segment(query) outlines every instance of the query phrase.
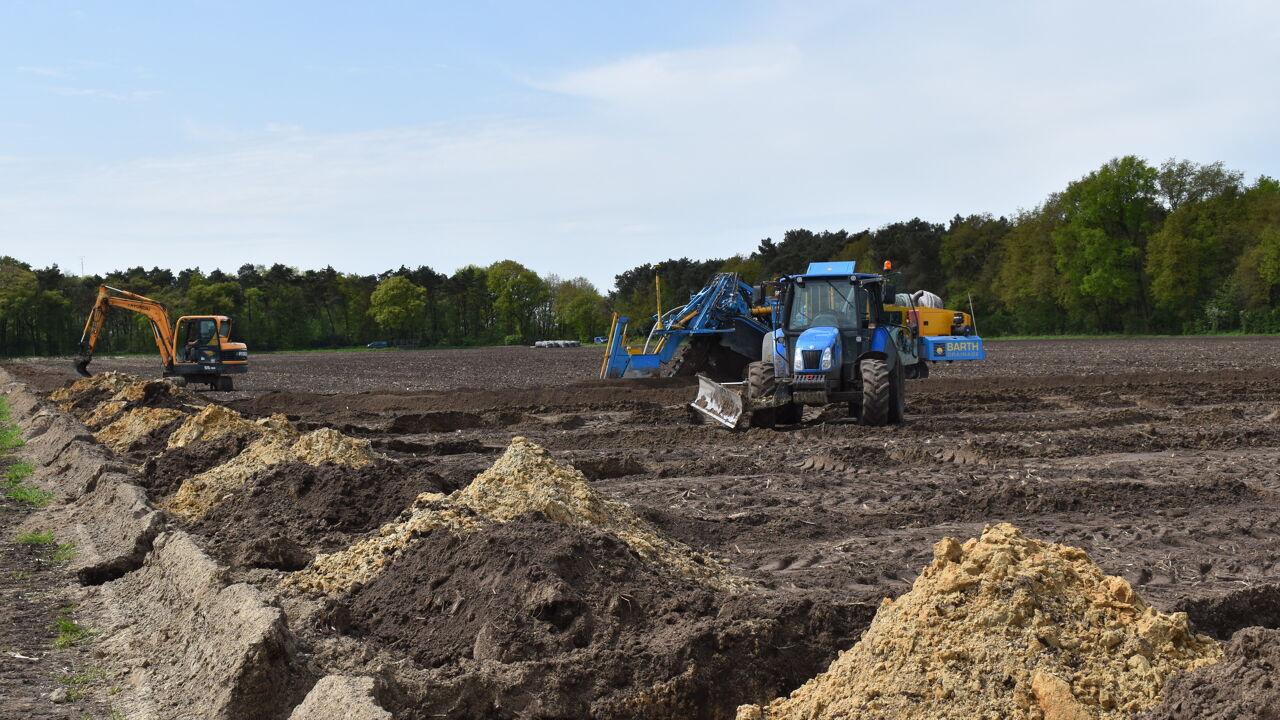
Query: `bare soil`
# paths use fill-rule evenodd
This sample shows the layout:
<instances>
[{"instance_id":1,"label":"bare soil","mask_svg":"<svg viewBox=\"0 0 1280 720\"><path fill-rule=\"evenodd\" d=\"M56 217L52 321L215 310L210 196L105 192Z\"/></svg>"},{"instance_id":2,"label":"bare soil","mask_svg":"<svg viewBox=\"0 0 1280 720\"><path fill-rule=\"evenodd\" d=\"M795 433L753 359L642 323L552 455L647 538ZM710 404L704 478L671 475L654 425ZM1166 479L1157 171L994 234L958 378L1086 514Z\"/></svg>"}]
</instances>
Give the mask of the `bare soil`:
<instances>
[{"instance_id":1,"label":"bare soil","mask_svg":"<svg viewBox=\"0 0 1280 720\"><path fill-rule=\"evenodd\" d=\"M1280 338L1171 338L989 342L987 362L936 366L930 379L908 382L908 423L887 429L858 426L839 409L809 410L797 426L735 432L695 423L686 409L697 389L687 378L599 382L596 349L491 349L258 355L234 393L199 393L253 417L283 412L303 429L325 426L366 439L394 462L363 469L278 466L256 475L243 492L191 527L215 556L262 583L395 519L417 492L456 490L489 465L514 436L525 436L581 470L598 489L625 502L667 536L723 558L755 587L743 596L724 596L658 575L608 536L530 518L458 540L441 535L421 541L372 582L330 602L323 621L297 630L314 648L337 642L402 668L388 702L404 717L646 717L655 713L730 718L737 703L766 701L805 682L857 639L881 598L901 595L930 560L932 544L943 536L974 537L989 523L1011 522L1032 537L1083 547L1106 573L1123 576L1159 610L1185 610L1196 627L1225 640L1247 627L1280 625ZM143 467L156 501L230 448L193 448L152 456ZM45 392L73 379L58 360L9 364L10 371ZM99 359L92 366L158 376L150 358ZM1274 633L1250 641L1247 657L1268 657ZM509 673L477 672L477 662L506 667ZM1158 717L1219 717L1171 712Z\"/></svg>"},{"instance_id":2,"label":"bare soil","mask_svg":"<svg viewBox=\"0 0 1280 720\"><path fill-rule=\"evenodd\" d=\"M32 508L0 494L0 608L0 709L4 717L44 720L71 720L87 717L109 717L113 710L104 698L102 660L94 657L92 629L78 613L79 583L57 554L58 538L49 543L18 542L18 537L34 533L20 527L32 512ZM65 647L54 647L59 637L58 619L83 627L87 634ZM10 465L7 459L0 458L0 473Z\"/></svg>"}]
</instances>

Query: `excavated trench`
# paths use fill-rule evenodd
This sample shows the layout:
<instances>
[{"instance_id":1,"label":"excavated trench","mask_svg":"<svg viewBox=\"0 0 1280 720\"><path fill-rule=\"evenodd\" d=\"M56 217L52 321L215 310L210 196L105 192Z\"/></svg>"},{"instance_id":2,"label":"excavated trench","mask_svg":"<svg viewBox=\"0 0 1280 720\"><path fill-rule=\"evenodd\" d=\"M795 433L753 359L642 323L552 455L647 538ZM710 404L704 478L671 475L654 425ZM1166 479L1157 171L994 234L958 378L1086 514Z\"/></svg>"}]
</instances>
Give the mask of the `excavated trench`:
<instances>
[{"instance_id":1,"label":"excavated trench","mask_svg":"<svg viewBox=\"0 0 1280 720\"><path fill-rule=\"evenodd\" d=\"M1041 717L1263 718L1280 696L1257 680L1280 647L1276 606L1280 603L1280 424L1275 417L1280 375L1259 371L1210 375L1164 372L1106 383L1094 376L924 381L913 386L912 422L900 428L864 428L829 412L775 432L730 433L685 423L689 385L678 380L623 385L620 393L601 383L501 392L331 395L276 391L215 404L217 396L111 376L41 395L18 383L6 386L42 482L61 499L50 511L84 546L79 577L94 586L102 647L126 685L124 703L137 717L790 718L872 712L874 717ZM1019 563L992 562L987 546L1032 548ZM939 617L909 624L916 601ZM966 581L931 582L954 565ZM983 535L1000 520L1022 529ZM1047 550L1036 538L1084 549ZM980 650L1004 644L999 663ZM939 546L944 536L983 542ZM899 668L931 668L915 680ZM1086 629L1109 627L1119 640Z\"/></svg>"}]
</instances>

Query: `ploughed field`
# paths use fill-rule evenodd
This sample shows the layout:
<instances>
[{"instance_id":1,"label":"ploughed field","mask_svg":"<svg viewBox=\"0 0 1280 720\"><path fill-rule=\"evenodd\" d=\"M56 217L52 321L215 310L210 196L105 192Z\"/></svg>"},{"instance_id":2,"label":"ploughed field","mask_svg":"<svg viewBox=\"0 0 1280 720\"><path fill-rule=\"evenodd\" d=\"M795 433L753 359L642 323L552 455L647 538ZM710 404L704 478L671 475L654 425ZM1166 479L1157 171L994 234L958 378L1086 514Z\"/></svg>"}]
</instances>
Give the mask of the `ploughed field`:
<instances>
[{"instance_id":1,"label":"ploughed field","mask_svg":"<svg viewBox=\"0 0 1280 720\"><path fill-rule=\"evenodd\" d=\"M907 424L882 429L857 425L839 408L807 409L800 425L735 432L697 422L688 408L697 384L685 378L599 381L600 350L509 348L260 355L232 393L185 391L179 400L141 401L120 407L188 408L140 433L109 437L159 505L233 576L278 596L304 659L278 695L299 700L317 677L335 673L378 676L377 702L400 717L734 717L737 707L786 695L823 671L864 633L884 598L900 597L938 557L935 546L943 537L976 538L988 524L1011 523L1028 537L1081 548L1106 574L1119 576L1158 611L1187 613L1193 630L1225 641L1247 626L1280 627L1280 338L1171 338L988 342L989 361L933 366L932 378L908 381ZM220 404L267 429L283 415L294 438L329 430L356 449L322 456L283 455L245 469L228 485L183 486L244 453L258 435L229 433L176 446L169 440L196 406ZM10 372L40 391L54 391L72 379L64 361L28 361L7 365ZM158 377L155 358L101 358L90 369ZM91 409L111 394L104 391L71 409L95 431ZM525 488L522 473L546 474L549 485ZM1155 702L1108 709L1130 717Z\"/></svg>"}]
</instances>

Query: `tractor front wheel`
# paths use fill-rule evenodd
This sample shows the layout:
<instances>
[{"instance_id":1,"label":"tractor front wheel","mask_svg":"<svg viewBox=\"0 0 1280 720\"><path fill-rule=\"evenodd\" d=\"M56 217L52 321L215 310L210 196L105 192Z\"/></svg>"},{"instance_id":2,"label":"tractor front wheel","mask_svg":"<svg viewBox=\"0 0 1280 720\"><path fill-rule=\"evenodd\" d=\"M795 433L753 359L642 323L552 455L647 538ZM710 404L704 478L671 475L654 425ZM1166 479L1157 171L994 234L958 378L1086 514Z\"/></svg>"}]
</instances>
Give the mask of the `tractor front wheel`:
<instances>
[{"instance_id":1,"label":"tractor front wheel","mask_svg":"<svg viewBox=\"0 0 1280 720\"><path fill-rule=\"evenodd\" d=\"M758 361L750 363L748 367L747 384L747 396L749 401L773 397L776 391L776 378L774 372L774 365L772 361ZM775 408L770 407L751 412L750 423L751 427L771 428L775 425L777 417Z\"/></svg>"},{"instance_id":2,"label":"tractor front wheel","mask_svg":"<svg viewBox=\"0 0 1280 720\"><path fill-rule=\"evenodd\" d=\"M875 359L863 359L860 364L862 388L859 418L862 424L876 426L903 423L905 416L905 369L901 362L895 363L891 371L887 360ZM851 401L850 406L852 412L854 405Z\"/></svg>"},{"instance_id":3,"label":"tractor front wheel","mask_svg":"<svg viewBox=\"0 0 1280 720\"><path fill-rule=\"evenodd\" d=\"M860 405L860 422L865 425L880 426L888 424L889 420L892 389L892 378L886 361L879 359L863 359L860 364L860 369L862 384L862 399Z\"/></svg>"}]
</instances>

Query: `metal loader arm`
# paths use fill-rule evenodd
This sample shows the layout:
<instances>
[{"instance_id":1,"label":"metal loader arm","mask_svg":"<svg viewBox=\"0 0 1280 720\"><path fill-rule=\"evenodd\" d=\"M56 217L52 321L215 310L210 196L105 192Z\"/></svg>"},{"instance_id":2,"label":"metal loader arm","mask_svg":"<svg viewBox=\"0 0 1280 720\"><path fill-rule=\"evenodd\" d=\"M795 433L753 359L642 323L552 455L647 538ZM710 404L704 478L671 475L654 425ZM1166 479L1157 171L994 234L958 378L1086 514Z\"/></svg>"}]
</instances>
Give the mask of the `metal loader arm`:
<instances>
[{"instance_id":1,"label":"metal loader arm","mask_svg":"<svg viewBox=\"0 0 1280 720\"><path fill-rule=\"evenodd\" d=\"M138 312L151 320L154 338L166 369L172 368L177 359L174 354L173 327L166 309L158 302L140 295L108 286L102 285L87 320L80 343L80 355L73 364L77 373L85 377L90 377L87 367L93 357L105 320L107 309L118 307Z\"/></svg>"}]
</instances>

